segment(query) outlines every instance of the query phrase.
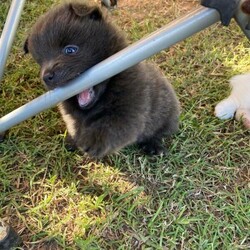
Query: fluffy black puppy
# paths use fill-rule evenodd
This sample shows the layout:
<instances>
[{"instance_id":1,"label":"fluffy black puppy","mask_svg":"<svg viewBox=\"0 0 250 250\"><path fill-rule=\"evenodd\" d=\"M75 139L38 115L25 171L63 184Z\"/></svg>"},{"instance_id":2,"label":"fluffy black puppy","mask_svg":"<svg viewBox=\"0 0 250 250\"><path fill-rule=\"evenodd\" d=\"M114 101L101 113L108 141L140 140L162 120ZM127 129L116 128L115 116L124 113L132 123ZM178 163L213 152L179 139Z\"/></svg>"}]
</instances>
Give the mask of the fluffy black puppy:
<instances>
[{"instance_id":1,"label":"fluffy black puppy","mask_svg":"<svg viewBox=\"0 0 250 250\"><path fill-rule=\"evenodd\" d=\"M179 106L174 90L161 73L152 65L145 63L141 63L61 103L59 108L68 130L68 140L74 145L93 157L101 157L130 144L137 143L147 154L159 154L163 152L162 139L163 135L170 135L178 130ZM41 77L49 90L64 84L98 63L124 48L129 44L121 33L107 18L98 7L75 3L67 3L51 10L38 20L27 39L24 48L26 52L30 52L41 68Z\"/></svg>"}]
</instances>

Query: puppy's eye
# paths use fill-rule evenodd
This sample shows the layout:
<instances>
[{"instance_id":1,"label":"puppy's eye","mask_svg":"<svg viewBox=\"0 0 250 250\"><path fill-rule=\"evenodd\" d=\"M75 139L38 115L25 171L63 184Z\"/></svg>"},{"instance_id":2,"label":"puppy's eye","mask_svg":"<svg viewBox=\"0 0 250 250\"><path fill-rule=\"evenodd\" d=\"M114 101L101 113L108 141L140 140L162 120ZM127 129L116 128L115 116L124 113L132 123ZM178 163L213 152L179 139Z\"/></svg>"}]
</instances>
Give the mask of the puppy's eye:
<instances>
[{"instance_id":1,"label":"puppy's eye","mask_svg":"<svg viewBox=\"0 0 250 250\"><path fill-rule=\"evenodd\" d=\"M76 54L79 49L79 47L75 45L68 45L64 47L63 52L65 55L71 55Z\"/></svg>"}]
</instances>

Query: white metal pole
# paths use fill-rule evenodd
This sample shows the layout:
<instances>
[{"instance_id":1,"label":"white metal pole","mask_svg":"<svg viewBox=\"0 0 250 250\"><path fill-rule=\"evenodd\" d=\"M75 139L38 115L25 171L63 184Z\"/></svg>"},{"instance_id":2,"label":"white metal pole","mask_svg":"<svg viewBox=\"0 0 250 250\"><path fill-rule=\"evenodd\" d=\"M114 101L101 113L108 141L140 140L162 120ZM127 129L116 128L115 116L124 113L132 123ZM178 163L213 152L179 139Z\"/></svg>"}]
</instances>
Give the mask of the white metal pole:
<instances>
[{"instance_id":1,"label":"white metal pole","mask_svg":"<svg viewBox=\"0 0 250 250\"><path fill-rule=\"evenodd\" d=\"M1 36L0 41L0 81L3 75L5 65L14 39L19 22L24 5L25 1L26 0L13 0L10 7L6 20Z\"/></svg>"},{"instance_id":2,"label":"white metal pole","mask_svg":"<svg viewBox=\"0 0 250 250\"><path fill-rule=\"evenodd\" d=\"M204 29L220 20L219 14L216 10L203 7L199 7L185 16L174 21L162 28L143 39L131 45L119 52L94 66L76 79L69 82L68 86L59 87L42 95L39 97L13 111L0 119L0 133L6 131L11 127L31 117L44 110L56 105L60 102L69 98L79 93L85 89L89 88L111 77L149 57Z\"/></svg>"}]
</instances>

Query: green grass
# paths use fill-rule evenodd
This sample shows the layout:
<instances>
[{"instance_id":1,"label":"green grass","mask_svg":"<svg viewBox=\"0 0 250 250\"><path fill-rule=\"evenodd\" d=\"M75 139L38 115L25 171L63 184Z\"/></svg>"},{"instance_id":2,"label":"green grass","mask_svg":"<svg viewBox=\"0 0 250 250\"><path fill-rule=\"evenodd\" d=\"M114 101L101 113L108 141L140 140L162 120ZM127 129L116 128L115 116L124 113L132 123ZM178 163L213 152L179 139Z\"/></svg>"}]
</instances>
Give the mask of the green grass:
<instances>
[{"instance_id":1,"label":"green grass","mask_svg":"<svg viewBox=\"0 0 250 250\"><path fill-rule=\"evenodd\" d=\"M168 157L146 157L134 146L128 147L117 153L98 161L94 161L76 152L72 153L66 151L64 147L65 126L56 108L48 110L10 129L6 140L0 144L0 218L10 223L21 235L23 242L22 249L120 249L198 249L202 250L223 249L233 250L250 248L250 174L249 167L250 161L249 132L244 129L241 124L231 120L221 121L214 117L213 111L217 102L229 95L228 80L231 76L250 70L249 57L249 43L233 20L229 28L217 24L149 59L157 64L174 85L182 107L181 126L179 133L170 141L166 141L169 151ZM23 56L22 45L37 16L46 11L55 1L42 1L27 1L16 39L9 57L1 84L0 115L4 115L45 92L39 77L39 70L30 56ZM124 1L123 6L112 12L113 20L127 32L130 41L135 41L188 11L182 1L157 1L152 5L148 0L138 5L129 5L130 1ZM2 27L9 1L3 1L0 5L0 27Z\"/></svg>"}]
</instances>

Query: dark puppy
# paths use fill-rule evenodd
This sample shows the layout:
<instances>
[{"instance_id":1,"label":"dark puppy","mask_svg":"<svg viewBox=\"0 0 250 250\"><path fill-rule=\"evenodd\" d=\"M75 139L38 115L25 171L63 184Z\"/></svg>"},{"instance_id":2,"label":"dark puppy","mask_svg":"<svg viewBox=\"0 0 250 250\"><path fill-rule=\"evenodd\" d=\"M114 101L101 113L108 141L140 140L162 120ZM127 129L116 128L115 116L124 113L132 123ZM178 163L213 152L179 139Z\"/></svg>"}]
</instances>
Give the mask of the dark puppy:
<instances>
[{"instance_id":1,"label":"dark puppy","mask_svg":"<svg viewBox=\"0 0 250 250\"><path fill-rule=\"evenodd\" d=\"M146 63L141 63L61 103L59 107L68 130L68 140L74 145L93 157L100 157L133 143L137 143L146 153L153 154L163 153L162 139L163 135L171 135L178 130L179 105L173 89L160 72L151 65ZM123 35L111 24L98 7L91 7L83 4L69 3L55 8L40 18L33 28L25 44L25 51L30 52L34 58L41 66L41 76L49 90L66 83L94 65L124 48L128 45Z\"/></svg>"}]
</instances>

